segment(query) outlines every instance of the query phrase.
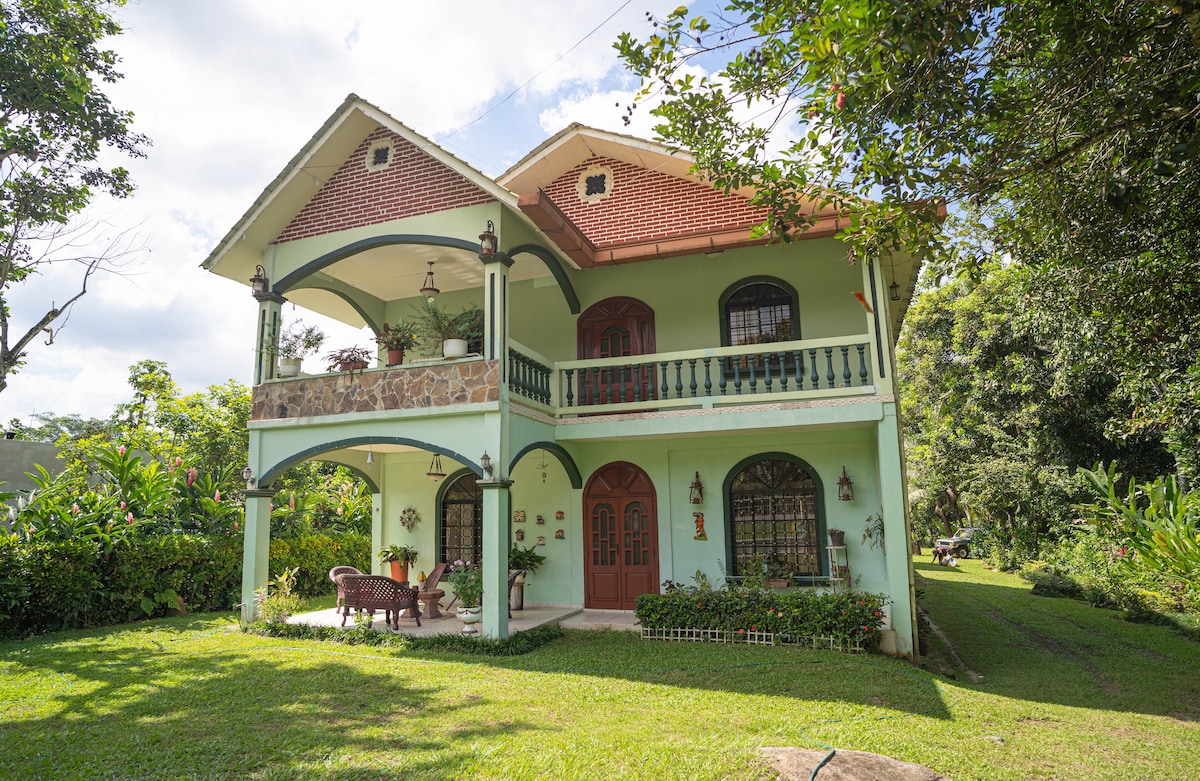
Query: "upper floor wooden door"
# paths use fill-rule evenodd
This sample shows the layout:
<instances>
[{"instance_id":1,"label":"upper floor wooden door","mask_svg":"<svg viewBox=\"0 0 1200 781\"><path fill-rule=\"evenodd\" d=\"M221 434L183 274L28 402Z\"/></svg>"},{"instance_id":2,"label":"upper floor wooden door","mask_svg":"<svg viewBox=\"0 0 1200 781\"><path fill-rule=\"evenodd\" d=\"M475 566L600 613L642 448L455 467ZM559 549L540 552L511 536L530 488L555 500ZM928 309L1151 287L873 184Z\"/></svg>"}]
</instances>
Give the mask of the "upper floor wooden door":
<instances>
[{"instance_id":1,"label":"upper floor wooden door","mask_svg":"<svg viewBox=\"0 0 1200 781\"><path fill-rule=\"evenodd\" d=\"M589 481L584 492L585 516L584 554L585 608L631 610L636 607L636 597L643 593L658 593L658 562L656 500L653 485L646 473L636 466L626 462L616 462L599 469Z\"/></svg>"},{"instance_id":2,"label":"upper floor wooden door","mask_svg":"<svg viewBox=\"0 0 1200 781\"><path fill-rule=\"evenodd\" d=\"M594 304L581 314L578 323L577 356L580 360L642 355L655 352L654 311L637 299L626 297L613 297ZM582 405L644 401L655 397L655 373L651 367L612 366L590 371L581 371L578 380L577 395Z\"/></svg>"}]
</instances>

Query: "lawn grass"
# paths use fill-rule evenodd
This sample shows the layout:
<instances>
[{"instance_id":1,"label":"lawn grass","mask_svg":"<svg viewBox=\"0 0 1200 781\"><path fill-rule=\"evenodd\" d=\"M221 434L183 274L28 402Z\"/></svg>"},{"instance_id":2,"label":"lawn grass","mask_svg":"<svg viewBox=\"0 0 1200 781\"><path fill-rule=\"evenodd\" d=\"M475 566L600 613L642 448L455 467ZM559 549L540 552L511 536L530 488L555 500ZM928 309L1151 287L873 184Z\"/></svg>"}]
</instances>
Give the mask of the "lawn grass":
<instances>
[{"instance_id":1,"label":"lawn grass","mask_svg":"<svg viewBox=\"0 0 1200 781\"><path fill-rule=\"evenodd\" d=\"M949 679L888 658L777 648L653 642L616 632L576 632L522 657L488 658L260 637L239 633L231 615L192 616L0 644L0 777L8 779L292 779L552 778L765 779L773 776L756 757L764 745L833 746L882 753L933 767L955 779L1177 779L1199 777L1200 646L1164 627L1128 624L1080 603L1031 597L1021 581L968 560L960 570L918 565L925 605L966 666L983 676L979 684Z\"/></svg>"}]
</instances>

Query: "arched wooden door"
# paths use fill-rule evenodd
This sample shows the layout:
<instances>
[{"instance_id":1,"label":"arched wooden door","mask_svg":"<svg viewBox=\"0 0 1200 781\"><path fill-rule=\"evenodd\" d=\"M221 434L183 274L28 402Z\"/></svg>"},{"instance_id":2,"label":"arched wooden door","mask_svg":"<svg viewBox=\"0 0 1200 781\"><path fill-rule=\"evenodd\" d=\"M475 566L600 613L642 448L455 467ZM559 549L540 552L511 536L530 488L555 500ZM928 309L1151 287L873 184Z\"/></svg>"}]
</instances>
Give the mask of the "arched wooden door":
<instances>
[{"instance_id":1,"label":"arched wooden door","mask_svg":"<svg viewBox=\"0 0 1200 781\"><path fill-rule=\"evenodd\" d=\"M653 485L646 473L636 466L626 462L615 462L599 469L589 480L584 492L585 525L584 546L585 608L631 610L635 608L636 597L642 593L659 593L656 501Z\"/></svg>"},{"instance_id":2,"label":"arched wooden door","mask_svg":"<svg viewBox=\"0 0 1200 781\"><path fill-rule=\"evenodd\" d=\"M578 320L577 335L577 357L581 360L603 358L614 358L655 353L655 331L653 311L644 303L631 297L613 297L596 303L583 312ZM610 366L588 372L581 371L579 375L578 397L581 405L616 403L648 400L655 397L655 372L649 367Z\"/></svg>"}]
</instances>

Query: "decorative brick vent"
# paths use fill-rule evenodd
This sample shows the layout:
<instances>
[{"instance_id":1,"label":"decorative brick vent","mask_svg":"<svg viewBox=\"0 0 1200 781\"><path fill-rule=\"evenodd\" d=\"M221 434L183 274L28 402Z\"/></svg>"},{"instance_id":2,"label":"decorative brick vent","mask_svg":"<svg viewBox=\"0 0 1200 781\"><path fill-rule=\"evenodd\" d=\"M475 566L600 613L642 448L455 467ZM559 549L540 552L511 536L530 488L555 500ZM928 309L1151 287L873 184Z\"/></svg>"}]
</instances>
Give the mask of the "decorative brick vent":
<instances>
[{"instance_id":1,"label":"decorative brick vent","mask_svg":"<svg viewBox=\"0 0 1200 781\"><path fill-rule=\"evenodd\" d=\"M454 363L367 371L353 377L343 374L308 377L262 384L253 388L251 420L315 417L361 412L430 408L469 403L495 402L499 400L499 364L495 361L474 360Z\"/></svg>"},{"instance_id":2,"label":"decorative brick vent","mask_svg":"<svg viewBox=\"0 0 1200 781\"><path fill-rule=\"evenodd\" d=\"M545 189L553 203L599 248L628 242L668 238L715 230L755 226L765 221L765 211L751 205L748 199L736 194L726 195L707 185L653 171L609 158L595 157L581 163L560 176ZM589 189L594 191L603 186L607 193L587 195Z\"/></svg>"},{"instance_id":3,"label":"decorative brick vent","mask_svg":"<svg viewBox=\"0 0 1200 781\"><path fill-rule=\"evenodd\" d=\"M281 243L384 222L397 219L492 202L494 198L465 177L440 162L401 136L379 127L362 142L336 172L314 195L276 240Z\"/></svg>"}]
</instances>

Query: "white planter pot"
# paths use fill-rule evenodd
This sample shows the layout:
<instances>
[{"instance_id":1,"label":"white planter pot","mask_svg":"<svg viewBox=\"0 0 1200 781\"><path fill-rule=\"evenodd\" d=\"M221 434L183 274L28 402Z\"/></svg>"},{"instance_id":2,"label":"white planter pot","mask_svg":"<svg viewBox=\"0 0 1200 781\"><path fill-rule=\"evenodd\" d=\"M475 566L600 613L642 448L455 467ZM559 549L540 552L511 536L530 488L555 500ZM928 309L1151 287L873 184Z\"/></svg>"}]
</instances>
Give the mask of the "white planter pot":
<instances>
[{"instance_id":1,"label":"white planter pot","mask_svg":"<svg viewBox=\"0 0 1200 781\"><path fill-rule=\"evenodd\" d=\"M460 339L448 339L443 342L443 358L460 358L467 356L468 346L468 341Z\"/></svg>"},{"instance_id":2,"label":"white planter pot","mask_svg":"<svg viewBox=\"0 0 1200 781\"><path fill-rule=\"evenodd\" d=\"M278 363L278 369L277 373L279 377L284 378L294 377L298 376L301 370L302 358L279 358Z\"/></svg>"},{"instance_id":3,"label":"white planter pot","mask_svg":"<svg viewBox=\"0 0 1200 781\"><path fill-rule=\"evenodd\" d=\"M479 635L479 630L475 625L482 619L482 606L470 607L472 608L459 607L457 611L457 617L463 624L462 634L469 635Z\"/></svg>"}]
</instances>

